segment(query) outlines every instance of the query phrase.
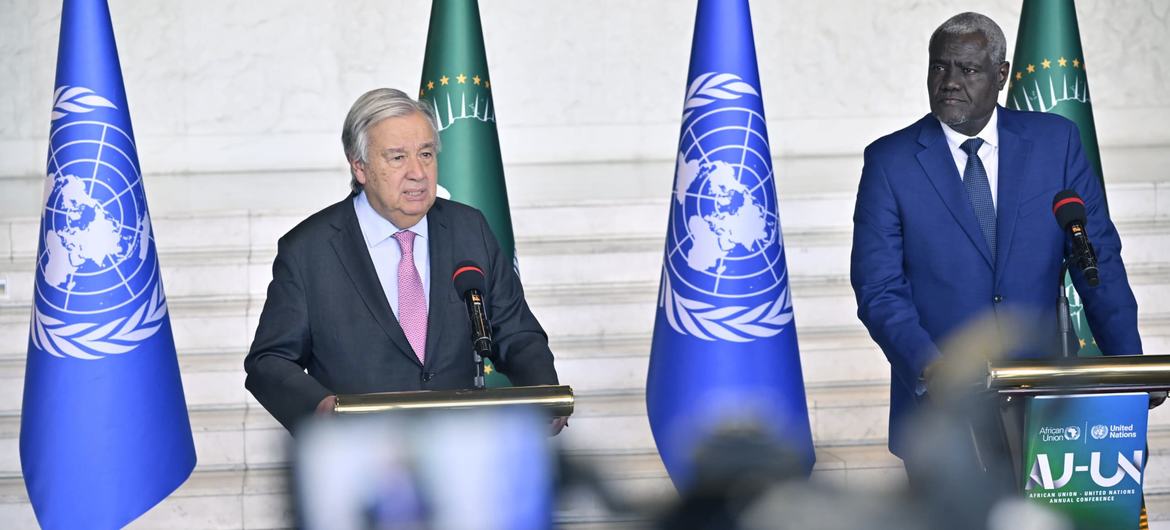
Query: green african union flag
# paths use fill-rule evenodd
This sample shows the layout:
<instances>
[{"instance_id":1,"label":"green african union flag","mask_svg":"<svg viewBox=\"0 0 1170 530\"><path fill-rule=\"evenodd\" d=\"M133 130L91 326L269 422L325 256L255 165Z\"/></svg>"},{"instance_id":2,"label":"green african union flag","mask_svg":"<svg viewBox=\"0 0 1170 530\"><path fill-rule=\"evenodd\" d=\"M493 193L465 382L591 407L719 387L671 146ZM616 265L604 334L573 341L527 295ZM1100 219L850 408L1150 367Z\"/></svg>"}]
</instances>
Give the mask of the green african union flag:
<instances>
[{"instance_id":1,"label":"green african union flag","mask_svg":"<svg viewBox=\"0 0 1170 530\"><path fill-rule=\"evenodd\" d=\"M477 0L439 0L433 2L419 94L420 100L431 103L435 108L440 130L439 176L440 196L475 207L483 212L507 259L517 268L514 240L496 124L496 110L492 96L493 87L488 69ZM485 361L486 382L489 387L510 386L508 378L494 370L489 361Z\"/></svg>"},{"instance_id":2,"label":"green african union flag","mask_svg":"<svg viewBox=\"0 0 1170 530\"><path fill-rule=\"evenodd\" d=\"M1103 176L1088 84L1086 68L1073 0L1024 0L1022 9L1007 98L1007 106L1013 109L1055 113L1074 121L1079 128L1085 155L1104 187ZM1065 288L1069 300L1073 326L1077 333L1081 347L1079 356L1101 355L1093 336L1083 310L1081 299L1066 275Z\"/></svg>"}]
</instances>

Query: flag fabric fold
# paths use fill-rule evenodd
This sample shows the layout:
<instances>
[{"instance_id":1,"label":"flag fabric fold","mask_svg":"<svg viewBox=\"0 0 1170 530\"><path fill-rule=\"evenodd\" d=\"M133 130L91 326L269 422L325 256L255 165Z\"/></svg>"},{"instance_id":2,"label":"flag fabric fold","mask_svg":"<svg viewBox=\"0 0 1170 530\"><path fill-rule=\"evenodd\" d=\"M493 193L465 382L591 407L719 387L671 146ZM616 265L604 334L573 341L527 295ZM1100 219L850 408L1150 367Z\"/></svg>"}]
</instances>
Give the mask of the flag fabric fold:
<instances>
[{"instance_id":1,"label":"flag fabric fold","mask_svg":"<svg viewBox=\"0 0 1170 530\"><path fill-rule=\"evenodd\" d=\"M1080 40L1074 0L1024 0L1018 30L1006 103L1011 109L1055 113L1073 121L1078 126L1085 155L1100 180L1104 191L1104 181L1088 85L1085 61ZM1071 322L1078 337L1081 357L1102 355L1092 335L1079 295L1066 275L1065 290L1070 303Z\"/></svg>"},{"instance_id":2,"label":"flag fabric fold","mask_svg":"<svg viewBox=\"0 0 1170 530\"><path fill-rule=\"evenodd\" d=\"M439 136L443 148L439 153L439 196L475 207L482 212L506 257L519 274L515 240L512 234L512 217L508 205L508 191L504 181L504 163L500 153L500 138L496 128L496 106L492 96L492 79L488 72L487 55L483 43L483 30L479 18L479 3L475 0L448 0L431 5L431 18L418 98L432 105L439 120ZM494 370L490 360L485 359L486 383L489 387L511 386L507 376Z\"/></svg>"},{"instance_id":3,"label":"flag fabric fold","mask_svg":"<svg viewBox=\"0 0 1170 530\"><path fill-rule=\"evenodd\" d=\"M131 522L174 491L192 472L196 458L167 307L108 6L105 0L64 0L55 89L50 124L50 143L39 239L21 421L20 450L23 478L39 524L45 528L119 528Z\"/></svg>"},{"instance_id":4,"label":"flag fabric fold","mask_svg":"<svg viewBox=\"0 0 1170 530\"><path fill-rule=\"evenodd\" d=\"M727 429L741 429L746 425L790 451L809 473L815 458L808 418L775 183L747 0L719 1L699 0L684 105L646 392L648 415L658 450L675 485L682 489L688 486L695 467L694 454L706 438Z\"/></svg>"}]
</instances>

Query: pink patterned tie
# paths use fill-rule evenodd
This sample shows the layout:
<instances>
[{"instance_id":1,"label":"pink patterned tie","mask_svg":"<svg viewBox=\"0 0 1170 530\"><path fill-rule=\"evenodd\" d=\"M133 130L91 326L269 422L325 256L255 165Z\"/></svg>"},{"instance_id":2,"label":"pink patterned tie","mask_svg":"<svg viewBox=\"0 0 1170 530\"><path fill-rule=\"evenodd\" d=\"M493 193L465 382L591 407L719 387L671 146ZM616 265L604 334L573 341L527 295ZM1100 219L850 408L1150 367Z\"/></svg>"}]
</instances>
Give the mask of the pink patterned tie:
<instances>
[{"instance_id":1,"label":"pink patterned tie","mask_svg":"<svg viewBox=\"0 0 1170 530\"><path fill-rule=\"evenodd\" d=\"M415 233L405 230L394 233L394 237L398 242L403 253L398 268L398 319L411 346L420 362L424 361L427 330L427 310L425 296L420 276L415 266L413 252Z\"/></svg>"}]
</instances>

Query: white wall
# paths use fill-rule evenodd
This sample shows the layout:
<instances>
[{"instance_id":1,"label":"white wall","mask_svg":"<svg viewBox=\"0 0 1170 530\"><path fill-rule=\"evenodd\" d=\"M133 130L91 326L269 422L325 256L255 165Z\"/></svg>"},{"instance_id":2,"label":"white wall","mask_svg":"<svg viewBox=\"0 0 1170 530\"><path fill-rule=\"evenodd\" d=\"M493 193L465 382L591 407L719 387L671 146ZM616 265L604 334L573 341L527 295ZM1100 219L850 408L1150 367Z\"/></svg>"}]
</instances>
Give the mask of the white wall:
<instances>
[{"instance_id":1,"label":"white wall","mask_svg":"<svg viewBox=\"0 0 1170 530\"><path fill-rule=\"evenodd\" d=\"M141 160L146 174L343 168L338 132L344 113L357 95L374 86L396 86L413 93L419 83L430 5L420 0L199 0L110 0ZM695 11L694 1L481 0L481 12L507 164L670 159L675 146ZM948 16L964 9L981 10L1001 23L1013 50L1020 0L972 2L904 0L773 0L753 2L752 9L766 106L776 156L853 155L873 139L926 113L925 82L926 42L930 32ZM1170 3L1163 0L1080 1L1080 24L1101 141L1104 146L1170 145L1170 105L1161 95L1170 83ZM0 0L0 192L7 177L34 177L43 173L61 3L49 0Z\"/></svg>"}]
</instances>

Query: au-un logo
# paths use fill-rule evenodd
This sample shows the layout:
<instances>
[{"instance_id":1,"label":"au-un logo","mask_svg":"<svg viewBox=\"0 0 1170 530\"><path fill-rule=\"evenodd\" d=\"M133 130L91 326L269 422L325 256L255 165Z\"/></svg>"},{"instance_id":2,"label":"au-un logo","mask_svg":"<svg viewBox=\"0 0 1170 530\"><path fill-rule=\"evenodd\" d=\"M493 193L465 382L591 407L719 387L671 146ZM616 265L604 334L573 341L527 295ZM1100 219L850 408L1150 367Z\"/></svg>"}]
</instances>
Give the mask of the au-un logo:
<instances>
[{"instance_id":1,"label":"au-un logo","mask_svg":"<svg viewBox=\"0 0 1170 530\"><path fill-rule=\"evenodd\" d=\"M1090 454L1090 463L1086 465L1076 465L1076 453L1064 453L1060 476L1055 479L1049 455L1042 453L1037 455L1030 471L1025 490L1029 491L1038 488L1045 490L1051 490L1063 488L1070 483L1076 474L1088 472L1094 484L1102 488L1115 487L1127 477L1140 487L1142 478L1141 464L1144 452L1140 450L1134 450L1131 458L1126 458L1125 454L1120 452L1116 453L1117 467L1114 473L1108 478L1101 473L1101 452L1095 451Z\"/></svg>"}]
</instances>

